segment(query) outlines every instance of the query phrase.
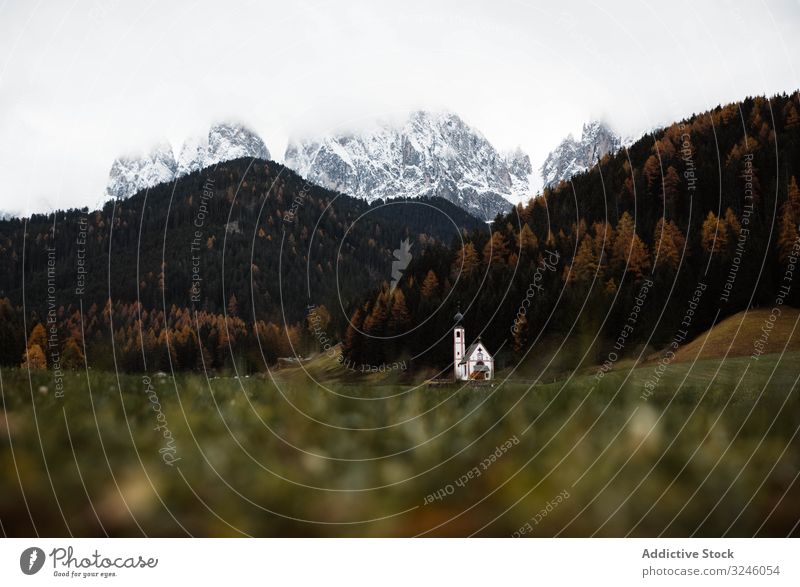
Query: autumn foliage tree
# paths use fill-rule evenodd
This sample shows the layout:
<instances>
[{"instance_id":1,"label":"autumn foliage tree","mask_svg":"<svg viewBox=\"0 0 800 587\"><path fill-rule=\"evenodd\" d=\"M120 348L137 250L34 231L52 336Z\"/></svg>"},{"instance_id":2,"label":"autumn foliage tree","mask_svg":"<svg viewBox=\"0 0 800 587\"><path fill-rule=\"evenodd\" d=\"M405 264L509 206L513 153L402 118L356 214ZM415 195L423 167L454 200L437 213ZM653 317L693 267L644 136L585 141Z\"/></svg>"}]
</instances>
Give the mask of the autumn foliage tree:
<instances>
[{"instance_id":1,"label":"autumn foliage tree","mask_svg":"<svg viewBox=\"0 0 800 587\"><path fill-rule=\"evenodd\" d=\"M565 268L565 277L568 283L572 282L579 283L588 283L596 278L599 266L598 258L595 252L594 244L592 238L588 234L583 237L574 258L571 267Z\"/></svg>"},{"instance_id":2,"label":"autumn foliage tree","mask_svg":"<svg viewBox=\"0 0 800 587\"><path fill-rule=\"evenodd\" d=\"M452 269L451 273L454 278L458 277L459 273L465 278L469 278L476 274L480 266L480 259L472 242L467 242L459 249L458 254L452 265Z\"/></svg>"},{"instance_id":3,"label":"autumn foliage tree","mask_svg":"<svg viewBox=\"0 0 800 587\"><path fill-rule=\"evenodd\" d=\"M411 322L411 316L407 307L404 295L402 289L396 288L391 296L391 307L389 316L388 331L389 335L396 335L404 332Z\"/></svg>"},{"instance_id":4,"label":"autumn foliage tree","mask_svg":"<svg viewBox=\"0 0 800 587\"><path fill-rule=\"evenodd\" d=\"M685 249L686 240L679 227L673 221L660 218L654 231L654 256L657 260L657 269L665 270L669 275L673 275L678 269Z\"/></svg>"},{"instance_id":5,"label":"autumn foliage tree","mask_svg":"<svg viewBox=\"0 0 800 587\"><path fill-rule=\"evenodd\" d=\"M84 367L84 355L78 343L75 338L71 336L67 340L61 353L61 366L66 369L77 370Z\"/></svg>"},{"instance_id":6,"label":"autumn foliage tree","mask_svg":"<svg viewBox=\"0 0 800 587\"><path fill-rule=\"evenodd\" d=\"M536 236L529 226L526 223L519 232L517 240L520 251L529 255L538 247L538 240Z\"/></svg>"},{"instance_id":7,"label":"autumn foliage tree","mask_svg":"<svg viewBox=\"0 0 800 587\"><path fill-rule=\"evenodd\" d=\"M612 266L618 271L625 271L631 273L635 279L640 279L651 266L650 256L646 245L636 233L633 219L626 211L621 217L616 227L611 260Z\"/></svg>"},{"instance_id":8,"label":"autumn foliage tree","mask_svg":"<svg viewBox=\"0 0 800 587\"><path fill-rule=\"evenodd\" d=\"M701 241L703 250L710 255L714 255L727 250L728 246L728 233L724 219L720 219L715 215L713 211L709 211L702 225L701 232Z\"/></svg>"},{"instance_id":9,"label":"autumn foliage tree","mask_svg":"<svg viewBox=\"0 0 800 587\"><path fill-rule=\"evenodd\" d=\"M47 347L47 334L43 323L37 323L32 330L28 340L28 346L22 357L21 367L31 369L47 369L47 359L45 351Z\"/></svg>"},{"instance_id":10,"label":"autumn foliage tree","mask_svg":"<svg viewBox=\"0 0 800 587\"><path fill-rule=\"evenodd\" d=\"M428 299L432 298L438 294L439 286L439 280L433 270L429 270L423 282L421 294L423 298Z\"/></svg>"},{"instance_id":11,"label":"autumn foliage tree","mask_svg":"<svg viewBox=\"0 0 800 587\"><path fill-rule=\"evenodd\" d=\"M47 348L48 340L47 333L43 324L38 322L33 328L29 337L28 342L29 347L35 345L39 346L43 350Z\"/></svg>"},{"instance_id":12,"label":"autumn foliage tree","mask_svg":"<svg viewBox=\"0 0 800 587\"><path fill-rule=\"evenodd\" d=\"M41 346L37 344L31 344L23 355L21 367L34 370L35 369L46 369L47 367L46 356Z\"/></svg>"},{"instance_id":13,"label":"autumn foliage tree","mask_svg":"<svg viewBox=\"0 0 800 587\"><path fill-rule=\"evenodd\" d=\"M662 197L665 214L669 217L674 217L678 209L678 203L680 195L681 179L678 173L671 164L667 169L662 184L663 184Z\"/></svg>"},{"instance_id":14,"label":"autumn foliage tree","mask_svg":"<svg viewBox=\"0 0 800 587\"><path fill-rule=\"evenodd\" d=\"M483 256L484 262L491 267L497 268L505 264L509 254L509 249L504 237L499 231L494 231L490 240L486 244L483 251Z\"/></svg>"}]
</instances>

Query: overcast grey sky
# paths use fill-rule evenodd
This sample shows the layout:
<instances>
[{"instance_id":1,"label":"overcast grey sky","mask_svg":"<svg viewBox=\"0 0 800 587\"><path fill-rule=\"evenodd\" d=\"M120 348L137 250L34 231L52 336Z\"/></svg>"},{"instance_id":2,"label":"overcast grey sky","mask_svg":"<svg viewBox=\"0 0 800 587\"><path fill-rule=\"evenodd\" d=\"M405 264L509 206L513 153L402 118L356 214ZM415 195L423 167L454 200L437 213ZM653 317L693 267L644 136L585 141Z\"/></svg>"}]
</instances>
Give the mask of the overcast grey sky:
<instances>
[{"instance_id":1,"label":"overcast grey sky","mask_svg":"<svg viewBox=\"0 0 800 587\"><path fill-rule=\"evenodd\" d=\"M631 2L426 1L270 2L142 2L87 0L42 3L13 0L0 4L0 210L19 212L42 211L96 202L103 192L111 162L120 154L136 154L165 139L178 146L186 136L204 133L213 121L241 121L260 133L274 157L280 160L289 136L320 133L414 108L450 109L459 114L502 150L520 145L537 165L568 132L578 133L584 121L601 117L622 133L635 133L746 95L786 92L800 87L800 0L704 3L651 1Z\"/></svg>"}]
</instances>

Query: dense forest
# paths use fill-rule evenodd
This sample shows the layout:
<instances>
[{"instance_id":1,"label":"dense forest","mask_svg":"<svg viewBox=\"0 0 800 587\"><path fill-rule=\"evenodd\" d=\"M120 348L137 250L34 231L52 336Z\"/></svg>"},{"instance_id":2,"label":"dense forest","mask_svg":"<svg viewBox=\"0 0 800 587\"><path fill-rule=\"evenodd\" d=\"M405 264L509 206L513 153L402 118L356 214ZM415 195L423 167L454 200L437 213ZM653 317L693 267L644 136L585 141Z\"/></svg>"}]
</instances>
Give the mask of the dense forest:
<instances>
[{"instance_id":1,"label":"dense forest","mask_svg":"<svg viewBox=\"0 0 800 587\"><path fill-rule=\"evenodd\" d=\"M305 354L342 341L346 358L353 364L374 365L406 360L414 367L449 367L451 318L460 307L469 337L482 336L503 366L524 357L533 346L572 336L589 342L570 346L576 353L590 348L589 361L604 362L603 348L625 339L617 354L623 357L644 345L661 349L680 333L682 341L743 308L800 302L793 284L800 216L800 110L797 93L721 106L649 134L627 148L607 156L592 169L498 216L489 227L443 199L369 203L313 185L277 163L257 160L234 160L107 205L100 211L72 210L0 222L0 363L33 367L119 369L261 369L283 357ZM398 250L405 239L411 246L408 267L396 267Z\"/></svg>"},{"instance_id":2,"label":"dense forest","mask_svg":"<svg viewBox=\"0 0 800 587\"><path fill-rule=\"evenodd\" d=\"M259 369L281 357L310 352L320 343L308 323L324 318L330 341L344 331L352 302L392 275L393 252L407 238L413 254L427 246L460 240L463 234L485 231L488 226L447 201L439 199L369 203L313 185L277 163L250 159L228 162L155 187L130 198L107 203L101 211L73 210L0 221L0 356L2 364L81 369L85 362L95 369L181 369L238 367L246 372Z\"/></svg>"},{"instance_id":3,"label":"dense forest","mask_svg":"<svg viewBox=\"0 0 800 587\"><path fill-rule=\"evenodd\" d=\"M452 362L450 336L453 316L460 306L469 338L480 336L498 355L500 366L514 364L534 346L573 337L563 353L588 351L589 364L603 364L612 348L617 358L649 345L655 351L675 340L684 340L710 327L715 321L752 306L798 305L800 288L793 287L800 216L800 108L797 93L769 98L757 97L702 113L647 135L625 149L609 155L588 171L495 219L490 234L476 234L454 246L434 246L414 258L398 288L385 284L372 292L353 311L344 349L351 361L373 364L400 358L446 370Z\"/></svg>"}]
</instances>

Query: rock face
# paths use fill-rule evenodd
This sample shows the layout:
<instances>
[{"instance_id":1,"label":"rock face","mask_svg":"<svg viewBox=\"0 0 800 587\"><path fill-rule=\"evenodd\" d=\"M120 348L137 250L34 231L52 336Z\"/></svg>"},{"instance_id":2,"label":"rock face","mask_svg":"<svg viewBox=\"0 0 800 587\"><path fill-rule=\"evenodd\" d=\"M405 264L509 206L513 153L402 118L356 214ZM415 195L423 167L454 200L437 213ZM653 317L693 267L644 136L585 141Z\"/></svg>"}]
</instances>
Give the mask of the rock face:
<instances>
[{"instance_id":1,"label":"rock face","mask_svg":"<svg viewBox=\"0 0 800 587\"><path fill-rule=\"evenodd\" d=\"M106 193L106 198L126 198L142 190L164 182L170 181L214 164L243 157L252 157L266 160L270 158L270 154L261 138L250 130L240 125L228 124L215 124L210 129L207 138L190 138L185 141L176 160L173 153L173 148L168 144L161 144L148 154L141 157L121 157L114 161L110 173Z\"/></svg>"},{"instance_id":2,"label":"rock face","mask_svg":"<svg viewBox=\"0 0 800 587\"><path fill-rule=\"evenodd\" d=\"M106 196L110 198L126 198L143 189L175 179L176 163L170 144L160 144L147 155L140 157L121 157L115 160L111 168L106 192Z\"/></svg>"},{"instance_id":3,"label":"rock face","mask_svg":"<svg viewBox=\"0 0 800 587\"><path fill-rule=\"evenodd\" d=\"M526 201L531 197L530 182L533 170L530 157L519 148L506 154L505 158L512 181L513 185L512 193L518 198Z\"/></svg>"},{"instance_id":4,"label":"rock face","mask_svg":"<svg viewBox=\"0 0 800 587\"><path fill-rule=\"evenodd\" d=\"M371 201L390 198L443 197L482 219L491 220L500 212L507 213L512 203L530 196L531 159L519 150L506 156L501 155L478 131L468 126L456 114L416 111L400 123L377 123L369 130L356 133L333 134L316 139L290 142L285 153L285 164L309 180L322 186Z\"/></svg>"},{"instance_id":5,"label":"rock face","mask_svg":"<svg viewBox=\"0 0 800 587\"><path fill-rule=\"evenodd\" d=\"M210 129L208 136L207 150L205 152L205 157L202 167L207 167L222 162L244 157L249 157L267 160L271 159L269 151L260 137L245 127L237 125L217 124Z\"/></svg>"},{"instance_id":6,"label":"rock face","mask_svg":"<svg viewBox=\"0 0 800 587\"><path fill-rule=\"evenodd\" d=\"M481 133L467 125L455 114L418 111L411 114L401 123L376 123L369 131L331 135L300 142L290 142L285 155L285 164L314 183L371 201L390 198L443 197L483 220L491 220L499 213L507 213L512 204L530 198L531 161L520 149L501 155ZM270 159L270 154L261 138L242 125L216 124L210 129L207 137L192 137L184 142L176 157L170 144L160 145L143 157L119 157L112 166L105 198L126 198L141 190L176 179L214 164L243 157Z\"/></svg>"},{"instance_id":7,"label":"rock face","mask_svg":"<svg viewBox=\"0 0 800 587\"><path fill-rule=\"evenodd\" d=\"M570 135L560 143L558 147L550 153L541 168L541 175L545 187L556 187L561 181L569 180L572 176L590 169L601 158L606 154L617 150L623 146L624 141L605 124L597 121L593 121L583 126L581 140L577 141Z\"/></svg>"}]
</instances>

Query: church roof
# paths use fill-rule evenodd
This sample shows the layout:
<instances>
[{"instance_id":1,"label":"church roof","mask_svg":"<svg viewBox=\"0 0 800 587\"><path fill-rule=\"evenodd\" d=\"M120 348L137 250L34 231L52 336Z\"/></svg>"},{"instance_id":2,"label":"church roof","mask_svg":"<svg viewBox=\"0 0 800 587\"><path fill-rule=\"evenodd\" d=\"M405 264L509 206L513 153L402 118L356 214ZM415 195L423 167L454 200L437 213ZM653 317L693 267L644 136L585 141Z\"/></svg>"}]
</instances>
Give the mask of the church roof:
<instances>
[{"instance_id":1,"label":"church roof","mask_svg":"<svg viewBox=\"0 0 800 587\"><path fill-rule=\"evenodd\" d=\"M476 349L479 345L483 345L480 336L475 342L466 349L463 359L459 363L459 365L466 363L468 359ZM486 351L488 358L492 358L491 352L490 354L487 348Z\"/></svg>"}]
</instances>

